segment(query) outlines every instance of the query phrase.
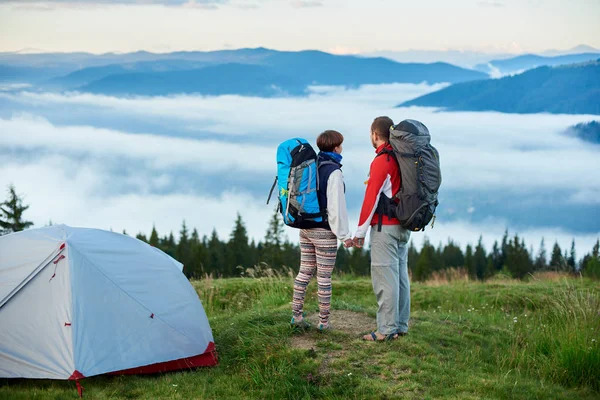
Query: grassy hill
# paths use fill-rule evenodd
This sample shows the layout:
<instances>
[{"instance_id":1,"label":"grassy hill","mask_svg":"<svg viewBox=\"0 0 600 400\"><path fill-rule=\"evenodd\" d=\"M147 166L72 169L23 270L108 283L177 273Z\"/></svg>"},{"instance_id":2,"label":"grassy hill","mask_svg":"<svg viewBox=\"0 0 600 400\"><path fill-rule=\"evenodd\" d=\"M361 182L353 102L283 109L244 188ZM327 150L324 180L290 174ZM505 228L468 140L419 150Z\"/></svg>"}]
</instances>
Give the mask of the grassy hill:
<instances>
[{"instance_id":1,"label":"grassy hill","mask_svg":"<svg viewBox=\"0 0 600 400\"><path fill-rule=\"evenodd\" d=\"M221 363L214 368L152 376L96 377L82 381L85 399L195 399L311 399L395 399L597 399L600 395L600 295L594 282L583 279L533 280L526 282L496 280L485 283L459 281L448 283L438 281L412 285L412 311L409 336L387 343L362 342L359 335L375 328L376 304L369 279L338 276L333 283L332 323L336 329L325 334L312 331L304 333L294 332L289 326L292 278L287 276L256 279L246 278L194 281L211 322ZM0 380L0 398L21 399L76 399L77 395L74 382L22 380ZM316 285L313 281L308 289L307 318L314 320L316 315Z\"/></svg>"},{"instance_id":2,"label":"grassy hill","mask_svg":"<svg viewBox=\"0 0 600 400\"><path fill-rule=\"evenodd\" d=\"M413 106L425 106L442 107L452 110L487 111L497 111L509 113L538 113L542 112L576 114L600 114L600 61L556 67L540 67L515 76L456 84L436 92L428 94L401 104L400 107Z\"/></svg>"}]
</instances>

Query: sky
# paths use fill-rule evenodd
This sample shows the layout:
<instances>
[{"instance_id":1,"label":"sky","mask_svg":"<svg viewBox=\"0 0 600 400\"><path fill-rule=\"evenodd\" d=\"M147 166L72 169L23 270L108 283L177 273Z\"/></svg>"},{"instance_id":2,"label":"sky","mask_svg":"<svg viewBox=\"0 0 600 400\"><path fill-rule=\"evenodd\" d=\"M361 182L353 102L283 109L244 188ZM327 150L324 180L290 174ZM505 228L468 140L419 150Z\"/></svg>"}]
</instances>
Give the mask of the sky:
<instances>
[{"instance_id":1,"label":"sky","mask_svg":"<svg viewBox=\"0 0 600 400\"><path fill-rule=\"evenodd\" d=\"M434 229L412 235L418 247L427 236L436 245L451 238L463 246L476 243L481 234L488 249L506 230L524 236L527 244L536 247L543 236L548 247L556 240L567 249L574 237L580 256L589 251L600 235L600 221L595 217L600 211L600 175L580 172L600 169L599 145L591 145L563 133L571 125L595 119L589 115L509 114L490 112L443 112L428 108L393 108L397 104L445 85L366 85L356 89L333 87L312 88L312 95L299 98L260 98L233 96L208 97L193 95L120 98L82 93L0 92L0 189L12 183L30 206L25 215L38 227L53 223L149 234L154 224L160 235L179 232L182 222L208 236L214 228L222 239L227 239L239 211L252 238L262 241L275 206L265 202L276 172L275 145L296 135L314 142L323 129L338 129L344 136L343 168L351 228L356 228L369 165L375 153L369 139L369 123L377 115L388 115L396 121L409 117L425 122L432 135L432 143L440 152L443 180L440 192L440 203ZM297 241L298 230L287 229L288 238Z\"/></svg>"},{"instance_id":2,"label":"sky","mask_svg":"<svg viewBox=\"0 0 600 400\"><path fill-rule=\"evenodd\" d=\"M497 53L539 52L550 49L568 49L583 43L600 49L600 0L586 0L440 0L401 1L395 0L115 0L46 0L0 0L0 52L19 51L52 51L63 52L84 51L96 53L138 51L168 52L179 50L210 50L251 47L264 47L282 50L318 49L335 53L363 53L386 50L397 51L412 49L439 50L453 49Z\"/></svg>"}]
</instances>

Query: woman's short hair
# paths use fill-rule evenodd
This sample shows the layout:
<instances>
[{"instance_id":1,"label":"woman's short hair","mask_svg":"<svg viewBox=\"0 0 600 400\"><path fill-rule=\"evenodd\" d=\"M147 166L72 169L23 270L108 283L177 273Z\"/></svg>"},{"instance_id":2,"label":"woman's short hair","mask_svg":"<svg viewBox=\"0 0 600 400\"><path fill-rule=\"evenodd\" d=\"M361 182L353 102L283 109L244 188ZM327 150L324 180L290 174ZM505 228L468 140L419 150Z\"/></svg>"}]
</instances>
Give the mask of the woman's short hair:
<instances>
[{"instance_id":1,"label":"woman's short hair","mask_svg":"<svg viewBox=\"0 0 600 400\"><path fill-rule=\"evenodd\" d=\"M319 135L317 139L317 145L320 151L328 152L332 152L336 147L341 145L344 139L343 135L337 131L333 130L326 130Z\"/></svg>"}]
</instances>

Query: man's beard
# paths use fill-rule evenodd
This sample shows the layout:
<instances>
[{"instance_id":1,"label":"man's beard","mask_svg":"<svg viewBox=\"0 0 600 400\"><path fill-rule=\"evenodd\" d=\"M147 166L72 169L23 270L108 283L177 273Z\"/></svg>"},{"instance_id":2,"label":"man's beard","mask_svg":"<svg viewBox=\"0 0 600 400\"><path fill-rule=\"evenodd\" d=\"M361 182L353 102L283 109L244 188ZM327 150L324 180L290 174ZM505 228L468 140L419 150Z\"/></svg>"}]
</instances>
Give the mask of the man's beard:
<instances>
[{"instance_id":1,"label":"man's beard","mask_svg":"<svg viewBox=\"0 0 600 400\"><path fill-rule=\"evenodd\" d=\"M377 146L374 138L372 137L371 136L371 140L373 147L373 148L377 149Z\"/></svg>"}]
</instances>

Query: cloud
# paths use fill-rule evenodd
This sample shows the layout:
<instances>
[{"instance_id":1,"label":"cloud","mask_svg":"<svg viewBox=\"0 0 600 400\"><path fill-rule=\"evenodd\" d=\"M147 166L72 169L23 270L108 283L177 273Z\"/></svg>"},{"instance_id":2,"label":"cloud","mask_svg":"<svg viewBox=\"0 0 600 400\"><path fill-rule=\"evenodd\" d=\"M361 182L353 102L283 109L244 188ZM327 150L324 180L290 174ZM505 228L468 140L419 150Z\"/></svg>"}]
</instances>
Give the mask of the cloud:
<instances>
[{"instance_id":1,"label":"cloud","mask_svg":"<svg viewBox=\"0 0 600 400\"><path fill-rule=\"evenodd\" d=\"M476 2L478 6L486 7L501 8L507 7L505 3L501 1L487 0L480 0Z\"/></svg>"},{"instance_id":2,"label":"cloud","mask_svg":"<svg viewBox=\"0 0 600 400\"><path fill-rule=\"evenodd\" d=\"M242 168L247 172L270 171L274 168L268 160L275 158L275 149L246 144L240 145L231 142L225 149L223 143L213 140L201 141L144 134L131 134L88 126L56 126L43 119L27 115L23 115L9 120L0 119L0 131L6 132L0 145L10 150L43 151L43 153L70 154L73 158L78 157L111 160L127 158L144 162L147 168L160 169L176 167L183 167L209 173ZM243 155L248 152L265 155L271 157L256 159L247 164Z\"/></svg>"},{"instance_id":3,"label":"cloud","mask_svg":"<svg viewBox=\"0 0 600 400\"><path fill-rule=\"evenodd\" d=\"M182 6L192 8L196 8L211 9L218 8L219 5L228 3L230 0L0 0L0 4L13 4L18 6L31 7L41 10L47 10L57 6L75 7L86 6L109 5L153 5L176 6Z\"/></svg>"},{"instance_id":4,"label":"cloud","mask_svg":"<svg viewBox=\"0 0 600 400\"><path fill-rule=\"evenodd\" d=\"M356 55L362 53L360 49L352 47L342 46L336 46L326 50L328 53L340 55Z\"/></svg>"},{"instance_id":5,"label":"cloud","mask_svg":"<svg viewBox=\"0 0 600 400\"><path fill-rule=\"evenodd\" d=\"M291 4L294 8L308 8L321 7L325 4L323 3L325 2L317 0L313 1L301 0L295 0L297 1L292 1Z\"/></svg>"},{"instance_id":6,"label":"cloud","mask_svg":"<svg viewBox=\"0 0 600 400\"><path fill-rule=\"evenodd\" d=\"M374 155L369 139L369 124L375 116L388 115L398 121L407 117L421 120L428 126L441 156L443 180L436 228L428 234L433 242L458 237L462 243L475 242L482 231L492 240L500 237L507 226L518 232L529 232L534 245L543 236L558 234L560 238L587 237L600 231L600 223L594 216L600 212L600 176L583 172L600 168L597 148L561 133L568 127L591 118L577 115L527 115L463 112L449 113L427 108L393 108L396 103L444 86L412 85L369 85L358 88L312 87L309 97L269 99L234 96L211 97L187 96L118 98L75 93L63 94L34 92L0 93L0 191L12 181L32 206L27 215L39 226L49 221L119 230L150 232L153 220L162 234L178 230L183 219L206 235L216 226L222 238L228 236L236 210L241 212L253 236L262 239L273 205L264 205L275 172L274 151L280 141L297 135L313 141L323 129L336 129L344 133L344 172L352 226L356 224L369 164Z\"/></svg>"}]
</instances>

